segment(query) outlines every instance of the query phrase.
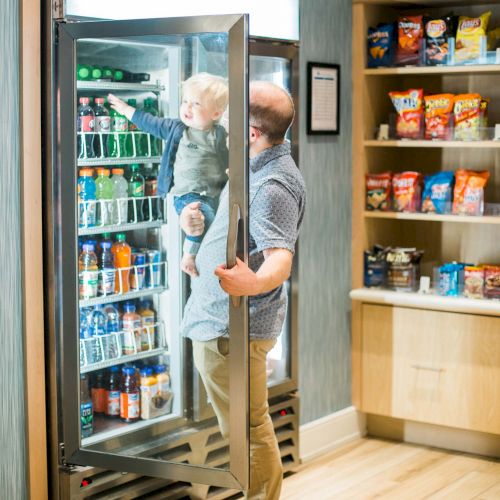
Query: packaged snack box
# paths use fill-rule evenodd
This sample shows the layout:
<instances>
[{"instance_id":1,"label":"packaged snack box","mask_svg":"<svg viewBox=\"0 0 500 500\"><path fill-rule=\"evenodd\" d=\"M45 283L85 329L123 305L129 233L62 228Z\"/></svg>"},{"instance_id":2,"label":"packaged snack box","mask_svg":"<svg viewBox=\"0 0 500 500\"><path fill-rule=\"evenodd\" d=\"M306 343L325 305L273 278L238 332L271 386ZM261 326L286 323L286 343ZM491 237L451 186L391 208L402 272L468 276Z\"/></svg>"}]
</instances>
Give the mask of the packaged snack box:
<instances>
[{"instance_id":1,"label":"packaged snack box","mask_svg":"<svg viewBox=\"0 0 500 500\"><path fill-rule=\"evenodd\" d=\"M366 210L376 210L387 211L391 209L391 196L390 198L392 175L389 171L385 173L377 174L366 174Z\"/></svg>"},{"instance_id":2,"label":"packaged snack box","mask_svg":"<svg viewBox=\"0 0 500 500\"><path fill-rule=\"evenodd\" d=\"M481 139L481 105L482 99L479 94L461 94L455 96L454 113L455 117L454 118L455 122L454 127L455 135L455 139L467 141Z\"/></svg>"},{"instance_id":3,"label":"packaged snack box","mask_svg":"<svg viewBox=\"0 0 500 500\"><path fill-rule=\"evenodd\" d=\"M473 17L459 16L455 48L455 61L458 63L472 62L480 57L481 53L481 48L482 38L486 36L488 23L491 16L491 11L487 11L478 17Z\"/></svg>"},{"instance_id":4,"label":"packaged snack box","mask_svg":"<svg viewBox=\"0 0 500 500\"><path fill-rule=\"evenodd\" d=\"M394 30L394 23L388 24L379 24L376 28L368 27L367 47L368 49L367 60L369 68L384 66L391 66L393 62Z\"/></svg>"},{"instance_id":5,"label":"packaged snack box","mask_svg":"<svg viewBox=\"0 0 500 500\"><path fill-rule=\"evenodd\" d=\"M489 178L489 171L484 171L480 172L460 169L455 172L455 184L453 202L453 214L460 215L474 215L478 216L483 214L484 210L484 188Z\"/></svg>"},{"instance_id":6,"label":"packaged snack box","mask_svg":"<svg viewBox=\"0 0 500 500\"><path fill-rule=\"evenodd\" d=\"M485 297L491 299L500 299L500 266L488 265L484 265L484 280L485 278L484 295Z\"/></svg>"},{"instance_id":7,"label":"packaged snack box","mask_svg":"<svg viewBox=\"0 0 500 500\"><path fill-rule=\"evenodd\" d=\"M398 291L416 291L418 288L418 284L420 277L420 261L424 252L415 248L393 248L388 251L386 260L388 265L387 272L387 284L388 288Z\"/></svg>"},{"instance_id":8,"label":"packaged snack box","mask_svg":"<svg viewBox=\"0 0 500 500\"><path fill-rule=\"evenodd\" d=\"M439 273L438 294L445 296L458 296L460 292L461 273L462 273L466 265L464 264L453 262L445 264L439 268Z\"/></svg>"},{"instance_id":9,"label":"packaged snack box","mask_svg":"<svg viewBox=\"0 0 500 500\"><path fill-rule=\"evenodd\" d=\"M397 63L399 65L415 65L419 63L421 58L420 53L423 36L423 16L406 16L398 18L398 41L396 57Z\"/></svg>"},{"instance_id":10,"label":"packaged snack box","mask_svg":"<svg viewBox=\"0 0 500 500\"><path fill-rule=\"evenodd\" d=\"M454 177L454 172L444 171L436 174L424 177L424 188L422 196L422 212L427 212L431 213L444 214L451 213Z\"/></svg>"},{"instance_id":11,"label":"packaged snack box","mask_svg":"<svg viewBox=\"0 0 500 500\"><path fill-rule=\"evenodd\" d=\"M387 268L386 255L388 250L379 245L375 245L372 250L368 250L364 252L364 287L381 287L385 286L386 280L386 274Z\"/></svg>"},{"instance_id":12,"label":"packaged snack box","mask_svg":"<svg viewBox=\"0 0 500 500\"><path fill-rule=\"evenodd\" d=\"M399 174L394 174L393 179L393 188L394 210L398 212L416 212L420 209L421 193L421 183L422 177L420 173L416 172L404 172Z\"/></svg>"},{"instance_id":13,"label":"packaged snack box","mask_svg":"<svg viewBox=\"0 0 500 500\"><path fill-rule=\"evenodd\" d=\"M455 36L456 26L456 17L451 14L441 19L424 19L425 53L425 60L427 65L440 65L447 64L449 52L448 39Z\"/></svg>"},{"instance_id":14,"label":"packaged snack box","mask_svg":"<svg viewBox=\"0 0 500 500\"><path fill-rule=\"evenodd\" d=\"M410 89L406 91L393 91L388 93L397 112L396 129L397 138L419 139L422 135L423 127L423 89Z\"/></svg>"},{"instance_id":15,"label":"packaged snack box","mask_svg":"<svg viewBox=\"0 0 500 500\"><path fill-rule=\"evenodd\" d=\"M464 296L471 298L483 298L484 294L483 292L484 284L484 268L480 266L466 266L464 269Z\"/></svg>"},{"instance_id":16,"label":"packaged snack box","mask_svg":"<svg viewBox=\"0 0 500 500\"><path fill-rule=\"evenodd\" d=\"M437 95L424 96L425 108L425 139L435 139L450 140L452 137L452 130L451 121L454 104L454 94L437 94Z\"/></svg>"}]
</instances>

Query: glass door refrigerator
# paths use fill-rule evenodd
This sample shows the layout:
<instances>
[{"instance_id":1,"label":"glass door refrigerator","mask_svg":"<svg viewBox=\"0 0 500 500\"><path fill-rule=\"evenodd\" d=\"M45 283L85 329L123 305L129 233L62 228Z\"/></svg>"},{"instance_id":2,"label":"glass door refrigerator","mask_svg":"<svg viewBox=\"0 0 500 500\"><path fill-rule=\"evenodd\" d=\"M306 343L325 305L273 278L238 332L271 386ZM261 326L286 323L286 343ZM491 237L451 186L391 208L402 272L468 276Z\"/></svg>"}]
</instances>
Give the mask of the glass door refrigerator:
<instances>
[{"instance_id":1,"label":"glass door refrigerator","mask_svg":"<svg viewBox=\"0 0 500 500\"><path fill-rule=\"evenodd\" d=\"M167 498L166 489L179 492L198 484L232 491L246 488L249 472L248 416L248 300L228 301L230 349L230 437L223 440L215 420L196 420L189 347L179 330L189 284L180 269L182 235L171 195L164 200L156 194L163 142L137 128L110 107L106 97L111 93L156 117L169 119L167 129L178 118L180 82L189 76L193 46L200 42L226 54L224 72L229 80L229 139L228 204L240 217L231 219L228 234L228 266L238 257L247 259L248 191L248 18L243 15L128 21L82 22L55 22L49 34L45 134L46 277L50 396L51 498L133 498L155 491Z\"/></svg>"}]
</instances>

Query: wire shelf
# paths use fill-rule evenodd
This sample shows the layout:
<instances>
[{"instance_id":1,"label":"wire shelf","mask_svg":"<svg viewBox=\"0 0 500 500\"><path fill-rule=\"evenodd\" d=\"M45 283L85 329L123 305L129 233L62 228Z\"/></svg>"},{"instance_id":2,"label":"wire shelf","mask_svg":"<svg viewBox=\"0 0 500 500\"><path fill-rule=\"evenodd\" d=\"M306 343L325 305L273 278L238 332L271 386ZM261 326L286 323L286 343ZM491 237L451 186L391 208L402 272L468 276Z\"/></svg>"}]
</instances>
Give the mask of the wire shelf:
<instances>
[{"instance_id":1,"label":"wire shelf","mask_svg":"<svg viewBox=\"0 0 500 500\"><path fill-rule=\"evenodd\" d=\"M165 86L160 84L144 83L111 82L109 81L87 81L77 80L77 90L100 90L107 91L111 90L118 91L143 91L160 92L165 90Z\"/></svg>"}]
</instances>

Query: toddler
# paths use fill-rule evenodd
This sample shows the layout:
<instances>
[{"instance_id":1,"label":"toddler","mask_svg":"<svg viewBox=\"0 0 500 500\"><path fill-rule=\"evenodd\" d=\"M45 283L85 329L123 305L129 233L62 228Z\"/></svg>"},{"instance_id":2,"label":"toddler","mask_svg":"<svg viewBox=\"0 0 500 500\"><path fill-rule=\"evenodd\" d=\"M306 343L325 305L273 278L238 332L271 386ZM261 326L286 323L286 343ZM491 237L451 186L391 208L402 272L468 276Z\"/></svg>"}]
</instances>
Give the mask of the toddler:
<instances>
[{"instance_id":1,"label":"toddler","mask_svg":"<svg viewBox=\"0 0 500 500\"><path fill-rule=\"evenodd\" d=\"M214 218L217 208L219 195L227 180L228 152L226 143L227 131L218 123L228 105L228 87L225 79L206 73L198 73L182 83L182 99L178 119L162 118L137 110L112 94L108 96L109 105L119 113L125 116L141 130L164 140L165 144L158 177L158 192L163 198L170 190L174 196L174 208L179 215L185 206L193 202L199 202L201 211L205 218L205 228L203 234L197 237L187 236L184 243L181 265L182 270L193 277L198 275L195 263L196 256L202 240Z\"/></svg>"}]
</instances>

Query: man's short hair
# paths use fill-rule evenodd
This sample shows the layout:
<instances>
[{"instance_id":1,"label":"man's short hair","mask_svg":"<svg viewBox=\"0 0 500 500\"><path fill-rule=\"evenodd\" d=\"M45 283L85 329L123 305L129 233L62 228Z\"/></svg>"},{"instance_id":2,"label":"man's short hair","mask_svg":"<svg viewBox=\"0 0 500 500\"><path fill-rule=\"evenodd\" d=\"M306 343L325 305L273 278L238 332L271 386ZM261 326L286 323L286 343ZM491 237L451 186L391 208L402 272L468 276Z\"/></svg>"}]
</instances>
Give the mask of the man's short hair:
<instances>
[{"instance_id":1,"label":"man's short hair","mask_svg":"<svg viewBox=\"0 0 500 500\"><path fill-rule=\"evenodd\" d=\"M285 105L270 106L257 102L250 102L249 106L250 124L260 130L262 134L266 136L268 141L273 144L283 142L287 131L293 122L295 111L292 98L286 90L270 82L265 83L275 87L288 98L284 103Z\"/></svg>"},{"instance_id":2,"label":"man's short hair","mask_svg":"<svg viewBox=\"0 0 500 500\"><path fill-rule=\"evenodd\" d=\"M182 83L182 93L189 91L196 92L200 94L204 100L208 101L215 109L217 111L223 113L228 104L229 95L227 80L218 76L203 72L193 75Z\"/></svg>"}]
</instances>

